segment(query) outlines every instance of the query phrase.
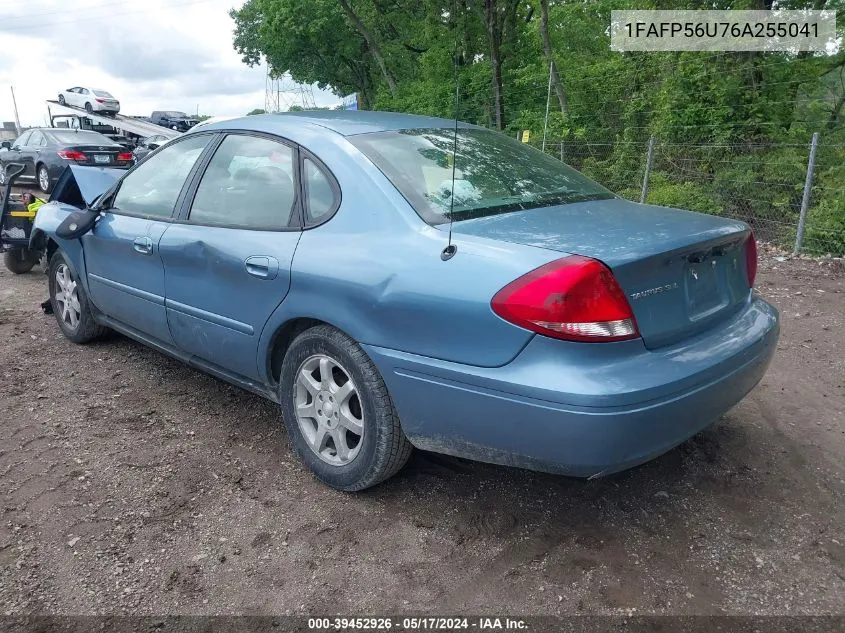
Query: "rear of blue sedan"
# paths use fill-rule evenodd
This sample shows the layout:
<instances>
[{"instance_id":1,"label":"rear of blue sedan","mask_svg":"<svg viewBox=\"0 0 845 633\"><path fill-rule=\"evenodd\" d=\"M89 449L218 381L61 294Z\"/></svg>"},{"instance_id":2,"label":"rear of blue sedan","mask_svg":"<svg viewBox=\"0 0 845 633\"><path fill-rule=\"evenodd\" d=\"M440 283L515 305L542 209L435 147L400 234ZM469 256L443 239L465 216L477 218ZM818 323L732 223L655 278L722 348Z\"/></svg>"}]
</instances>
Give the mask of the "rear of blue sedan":
<instances>
[{"instance_id":1,"label":"rear of blue sedan","mask_svg":"<svg viewBox=\"0 0 845 633\"><path fill-rule=\"evenodd\" d=\"M84 344L109 327L214 375L278 402L294 450L319 479L341 490L363 490L392 476L405 464L412 446L479 460L584 477L601 476L641 463L666 451L705 428L744 397L760 381L775 351L779 331L777 311L753 293L757 259L755 240L747 224L726 218L627 202L552 157L498 133L441 119L377 112L324 112L250 117L208 124L164 145L115 183L81 219L56 203L40 208L34 232L50 257L50 293L59 326L69 339Z\"/></svg>"},{"instance_id":2,"label":"rear of blue sedan","mask_svg":"<svg viewBox=\"0 0 845 633\"><path fill-rule=\"evenodd\" d=\"M403 430L416 447L491 462L586 477L599 476L625 469L660 455L705 428L739 401L761 380L775 351L779 331L777 310L753 293L757 262L755 238L745 223L686 211L631 203L616 196L555 160L487 130L459 130L456 179L452 188L442 154L455 139L453 130L394 130L350 139L375 163L428 223L453 233L454 241L472 252L507 243L517 250L502 256L520 259L526 249L543 252L549 261L509 281L488 298L490 316L532 335L513 343L513 357L495 359L467 351L463 359L414 355L374 346L364 346L382 371L403 422ZM507 337L489 330L491 348ZM463 279L456 273L457 283L477 284L480 277ZM485 329L480 318L473 325Z\"/></svg>"}]
</instances>

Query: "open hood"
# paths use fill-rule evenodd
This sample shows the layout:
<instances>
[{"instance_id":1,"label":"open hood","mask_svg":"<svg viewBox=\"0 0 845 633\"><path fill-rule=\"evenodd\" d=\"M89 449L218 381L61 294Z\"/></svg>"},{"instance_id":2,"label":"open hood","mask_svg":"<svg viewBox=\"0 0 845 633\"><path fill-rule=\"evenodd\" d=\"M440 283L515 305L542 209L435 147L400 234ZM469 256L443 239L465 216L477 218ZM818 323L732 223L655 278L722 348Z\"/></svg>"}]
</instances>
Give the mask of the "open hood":
<instances>
[{"instance_id":1,"label":"open hood","mask_svg":"<svg viewBox=\"0 0 845 633\"><path fill-rule=\"evenodd\" d=\"M127 171L123 169L92 167L68 165L59 178L49 199L50 202L61 202L81 209L89 206L119 178Z\"/></svg>"}]
</instances>

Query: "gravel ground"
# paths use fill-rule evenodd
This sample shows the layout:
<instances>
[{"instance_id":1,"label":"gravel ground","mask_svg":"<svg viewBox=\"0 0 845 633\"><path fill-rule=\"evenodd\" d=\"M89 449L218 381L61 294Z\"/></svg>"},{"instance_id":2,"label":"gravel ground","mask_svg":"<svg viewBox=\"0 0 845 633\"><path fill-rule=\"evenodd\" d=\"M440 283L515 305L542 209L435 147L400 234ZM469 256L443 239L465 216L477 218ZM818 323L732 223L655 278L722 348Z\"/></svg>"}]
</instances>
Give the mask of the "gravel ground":
<instances>
[{"instance_id":1,"label":"gravel ground","mask_svg":"<svg viewBox=\"0 0 845 633\"><path fill-rule=\"evenodd\" d=\"M295 614L312 613L709 614L845 614L845 271L840 260L777 260L764 251L758 288L783 311L783 334L776 359L760 386L717 424L661 458L625 473L595 481L575 480L417 452L401 475L369 492L352 495L335 492L316 482L292 455L275 406L116 335L87 347L64 340L52 316L41 315L38 304L46 297L46 280L40 269L17 277L0 268L0 459L3 516L0 522L0 614Z\"/></svg>"}]
</instances>

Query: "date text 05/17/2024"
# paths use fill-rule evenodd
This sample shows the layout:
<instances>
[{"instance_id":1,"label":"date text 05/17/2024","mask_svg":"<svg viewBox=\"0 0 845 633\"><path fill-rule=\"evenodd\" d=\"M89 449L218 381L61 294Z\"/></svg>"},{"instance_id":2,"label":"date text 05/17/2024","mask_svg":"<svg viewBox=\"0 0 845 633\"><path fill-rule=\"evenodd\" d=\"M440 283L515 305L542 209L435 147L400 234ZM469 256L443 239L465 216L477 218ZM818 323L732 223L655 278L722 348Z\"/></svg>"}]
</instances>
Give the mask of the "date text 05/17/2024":
<instances>
[{"instance_id":1,"label":"date text 05/17/2024","mask_svg":"<svg viewBox=\"0 0 845 633\"><path fill-rule=\"evenodd\" d=\"M315 631L379 631L396 630L401 631L424 630L440 631L460 630L495 631L499 630L528 631L528 625L523 619L491 616L470 618L466 617L404 617L400 618L386 617L318 617L308 619L308 629Z\"/></svg>"}]
</instances>

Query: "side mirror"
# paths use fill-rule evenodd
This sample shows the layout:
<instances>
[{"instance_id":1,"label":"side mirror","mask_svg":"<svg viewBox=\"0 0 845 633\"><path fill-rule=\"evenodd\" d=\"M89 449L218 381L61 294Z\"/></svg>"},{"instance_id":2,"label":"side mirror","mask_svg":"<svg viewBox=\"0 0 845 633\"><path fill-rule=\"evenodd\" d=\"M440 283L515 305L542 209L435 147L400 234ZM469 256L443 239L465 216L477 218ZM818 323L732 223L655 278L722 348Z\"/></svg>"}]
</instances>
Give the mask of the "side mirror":
<instances>
[{"instance_id":1,"label":"side mirror","mask_svg":"<svg viewBox=\"0 0 845 633\"><path fill-rule=\"evenodd\" d=\"M0 148L3 148L8 150L12 148L12 143L9 141L4 141L0 142Z\"/></svg>"},{"instance_id":2,"label":"side mirror","mask_svg":"<svg viewBox=\"0 0 845 633\"><path fill-rule=\"evenodd\" d=\"M56 230L56 235L61 238L66 239L77 239L89 231L93 226L99 216L98 212L87 209L72 212L60 223Z\"/></svg>"}]
</instances>

